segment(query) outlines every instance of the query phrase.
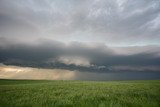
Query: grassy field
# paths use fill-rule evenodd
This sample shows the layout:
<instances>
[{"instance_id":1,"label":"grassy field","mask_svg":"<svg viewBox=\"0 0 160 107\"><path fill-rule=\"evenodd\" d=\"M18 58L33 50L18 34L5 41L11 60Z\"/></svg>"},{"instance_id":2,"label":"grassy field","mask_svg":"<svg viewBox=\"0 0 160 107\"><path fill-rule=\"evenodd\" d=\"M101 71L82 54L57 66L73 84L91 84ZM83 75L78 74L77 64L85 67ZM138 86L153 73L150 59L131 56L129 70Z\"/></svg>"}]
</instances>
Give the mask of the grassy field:
<instances>
[{"instance_id":1,"label":"grassy field","mask_svg":"<svg viewBox=\"0 0 160 107\"><path fill-rule=\"evenodd\" d=\"M0 107L160 107L160 80L134 81L107 81L103 82L87 81L60 81L30 80L0 80Z\"/></svg>"}]
</instances>

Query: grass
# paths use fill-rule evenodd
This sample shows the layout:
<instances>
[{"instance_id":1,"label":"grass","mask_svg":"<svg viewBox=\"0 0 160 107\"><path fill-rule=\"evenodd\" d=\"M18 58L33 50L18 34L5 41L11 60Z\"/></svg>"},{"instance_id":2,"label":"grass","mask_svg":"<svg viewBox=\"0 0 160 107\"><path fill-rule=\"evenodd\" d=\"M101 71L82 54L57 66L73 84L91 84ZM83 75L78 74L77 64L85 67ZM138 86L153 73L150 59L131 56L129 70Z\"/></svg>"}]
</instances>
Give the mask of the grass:
<instances>
[{"instance_id":1,"label":"grass","mask_svg":"<svg viewBox=\"0 0 160 107\"><path fill-rule=\"evenodd\" d=\"M136 81L107 81L103 82L89 81L57 81L37 80L0 80L0 107L160 107L160 80L156 80Z\"/></svg>"}]
</instances>

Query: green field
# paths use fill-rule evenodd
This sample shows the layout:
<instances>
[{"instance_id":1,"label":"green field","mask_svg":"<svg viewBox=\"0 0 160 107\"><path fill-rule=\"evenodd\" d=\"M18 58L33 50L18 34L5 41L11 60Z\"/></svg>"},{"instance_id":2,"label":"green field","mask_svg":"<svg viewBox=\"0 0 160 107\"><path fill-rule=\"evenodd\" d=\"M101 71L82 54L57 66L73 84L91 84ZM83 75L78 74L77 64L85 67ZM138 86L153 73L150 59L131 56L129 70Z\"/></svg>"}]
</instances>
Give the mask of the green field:
<instances>
[{"instance_id":1,"label":"green field","mask_svg":"<svg viewBox=\"0 0 160 107\"><path fill-rule=\"evenodd\" d=\"M60 81L34 80L0 80L0 107L160 107L160 80L134 81L106 81L102 82L96 81Z\"/></svg>"}]
</instances>

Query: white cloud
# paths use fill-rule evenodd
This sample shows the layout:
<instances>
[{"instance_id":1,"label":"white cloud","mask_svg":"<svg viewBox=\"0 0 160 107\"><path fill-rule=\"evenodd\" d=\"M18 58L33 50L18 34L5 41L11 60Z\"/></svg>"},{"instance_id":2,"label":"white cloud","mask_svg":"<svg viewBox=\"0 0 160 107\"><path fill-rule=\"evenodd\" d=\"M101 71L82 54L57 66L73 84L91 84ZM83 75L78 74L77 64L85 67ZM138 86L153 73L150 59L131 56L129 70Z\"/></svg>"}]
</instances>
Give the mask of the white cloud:
<instances>
[{"instance_id":1,"label":"white cloud","mask_svg":"<svg viewBox=\"0 0 160 107\"><path fill-rule=\"evenodd\" d=\"M86 58L74 56L62 56L58 58L58 61L67 65L71 65L72 64L77 66L81 66L90 67L91 66L90 61Z\"/></svg>"}]
</instances>

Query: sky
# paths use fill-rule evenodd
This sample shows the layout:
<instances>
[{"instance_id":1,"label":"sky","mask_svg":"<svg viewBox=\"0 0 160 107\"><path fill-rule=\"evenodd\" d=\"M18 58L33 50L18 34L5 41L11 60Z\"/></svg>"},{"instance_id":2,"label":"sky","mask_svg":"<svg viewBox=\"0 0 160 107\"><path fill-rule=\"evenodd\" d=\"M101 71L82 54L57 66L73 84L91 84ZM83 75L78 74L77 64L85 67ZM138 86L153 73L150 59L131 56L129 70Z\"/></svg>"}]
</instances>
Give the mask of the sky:
<instances>
[{"instance_id":1,"label":"sky","mask_svg":"<svg viewBox=\"0 0 160 107\"><path fill-rule=\"evenodd\" d=\"M37 0L0 0L0 78L21 79L51 79L80 80L108 80L141 79L160 79L160 0Z\"/></svg>"}]
</instances>

